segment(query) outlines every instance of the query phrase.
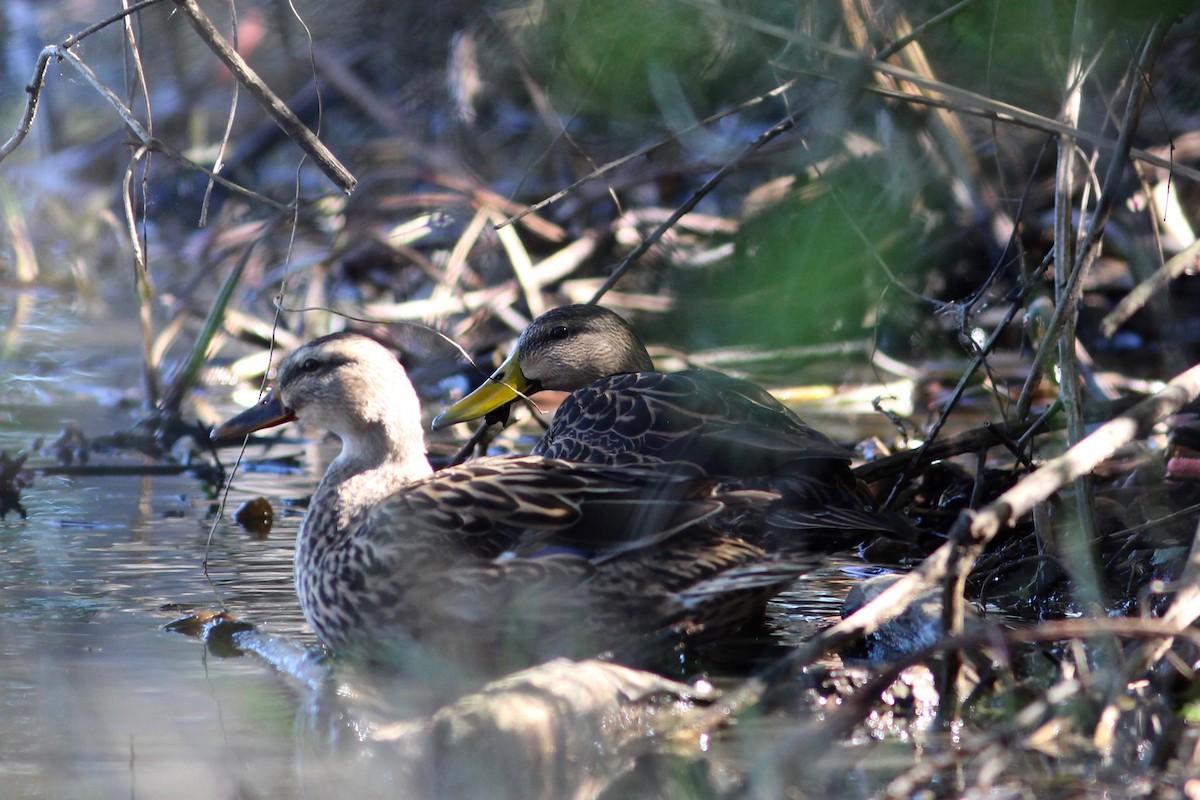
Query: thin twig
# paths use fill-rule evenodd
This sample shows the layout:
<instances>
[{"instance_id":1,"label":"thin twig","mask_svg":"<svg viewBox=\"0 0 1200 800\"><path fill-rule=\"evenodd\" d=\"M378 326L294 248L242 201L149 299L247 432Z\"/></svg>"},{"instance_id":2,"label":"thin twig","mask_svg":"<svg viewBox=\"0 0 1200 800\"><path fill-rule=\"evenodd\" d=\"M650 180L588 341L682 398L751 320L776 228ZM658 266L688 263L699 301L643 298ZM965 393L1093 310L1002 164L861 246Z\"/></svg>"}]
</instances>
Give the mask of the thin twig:
<instances>
[{"instance_id":1,"label":"thin twig","mask_svg":"<svg viewBox=\"0 0 1200 800\"><path fill-rule=\"evenodd\" d=\"M1047 259L1033 275L1010 305L1001 321L997 324L989 337L974 355L971 363L960 378L947 403L946 408L939 416L925 436L925 441L912 457L912 461L900 478L895 483L885 506L892 502L900 489L907 481L909 475L924 466L930 459L929 453L937 440L944 425L948 422L950 409L954 407L962 396L974 375L984 364L988 355L994 350L1001 338L1020 310L1025 307L1025 298L1035 287L1043 269L1049 264Z\"/></svg>"},{"instance_id":2,"label":"thin twig","mask_svg":"<svg viewBox=\"0 0 1200 800\"><path fill-rule=\"evenodd\" d=\"M165 1L166 0L141 0L89 26L78 33L70 35L59 45L64 49L69 49L84 39L116 22L138 13L142 10Z\"/></svg>"},{"instance_id":3,"label":"thin twig","mask_svg":"<svg viewBox=\"0 0 1200 800\"><path fill-rule=\"evenodd\" d=\"M971 653L987 647L1011 648L1020 645L1112 636L1154 641L1168 635L1179 634L1193 643L1200 644L1200 634L1186 627L1163 620L1127 618L1102 618L1098 619L1057 620L1028 627L1006 630L990 627L980 631L945 637L928 647L899 659L859 688L851 698L839 705L831 707L819 722L802 727L799 732L783 739L776 748L778 753L811 752L811 748L820 748L841 743L863 719L883 692L897 681L903 672L919 664L927 663L938 653ZM1019 729L1038 724L1039 711L1032 705L1013 717L1012 721ZM1054 710L1054 703L1047 703L1047 711Z\"/></svg>"},{"instance_id":4,"label":"thin twig","mask_svg":"<svg viewBox=\"0 0 1200 800\"><path fill-rule=\"evenodd\" d=\"M885 60L906 47L928 30L952 19L972 4L976 0L961 0L957 4L933 16L914 27L906 34L878 51L874 57L880 60Z\"/></svg>"},{"instance_id":5,"label":"thin twig","mask_svg":"<svg viewBox=\"0 0 1200 800\"><path fill-rule=\"evenodd\" d=\"M230 105L222 135L219 142L212 169L214 174L220 173L225 165L225 158L232 134L238 106L240 84L234 81L230 95ZM207 182L202 199L200 215L198 223L199 227L206 227L209 213L212 194L217 182L210 178ZM238 45L238 22L236 5L233 0L229 0L229 6L231 25L231 35L235 49Z\"/></svg>"},{"instance_id":6,"label":"thin twig","mask_svg":"<svg viewBox=\"0 0 1200 800\"><path fill-rule=\"evenodd\" d=\"M860 86L854 77L858 89L934 107L948 107L959 112L1055 134L1070 134L1083 141L1105 149L1118 149L1122 144L1112 142L1101 135L1079 130L1073 131L1061 123L1026 110L876 59L864 58L863 54L754 17L749 14L715 4L709 0L674 0L740 24L750 29L853 63L856 69L864 68L886 74L943 95L947 100L902 92L893 92L878 87ZM1128 148L1127 155L1161 168L1175 175L1200 180L1200 171L1135 148ZM844 76L836 74L820 74L821 79L833 81L845 80ZM959 104L950 106L947 101Z\"/></svg>"},{"instance_id":7,"label":"thin twig","mask_svg":"<svg viewBox=\"0 0 1200 800\"><path fill-rule=\"evenodd\" d=\"M668 136L598 167L561 190L535 203L498 223L497 228L512 224L528 214L535 212L571 194L580 187L597 179L625 164L639 159L677 140L680 136L705 127L734 114L739 113L782 94L793 87L799 79L792 79L771 90L736 105L713 114Z\"/></svg>"},{"instance_id":8,"label":"thin twig","mask_svg":"<svg viewBox=\"0 0 1200 800\"><path fill-rule=\"evenodd\" d=\"M51 46L43 49L37 60L33 77L25 89L27 96L25 111L14 132L0 148L0 161L2 161L22 143L32 129L32 124L36 115L41 93L45 85L45 78L50 58L59 52L59 47Z\"/></svg>"},{"instance_id":9,"label":"thin twig","mask_svg":"<svg viewBox=\"0 0 1200 800\"><path fill-rule=\"evenodd\" d=\"M177 8L183 12L197 34L274 120L316 163L325 175L348 195L356 187L357 180L320 140L269 87L228 43L194 0L173 0Z\"/></svg>"},{"instance_id":10,"label":"thin twig","mask_svg":"<svg viewBox=\"0 0 1200 800\"><path fill-rule=\"evenodd\" d=\"M231 191L279 211L287 211L292 207L260 194L214 173L209 169L187 158L163 142L151 136L135 115L113 91L101 81L94 71L71 51L52 46L42 52L47 57L56 57L72 66L114 109L140 144L150 151L161 153L184 167L204 174Z\"/></svg>"},{"instance_id":11,"label":"thin twig","mask_svg":"<svg viewBox=\"0 0 1200 800\"><path fill-rule=\"evenodd\" d=\"M1033 399L1033 385L1039 371L1048 359L1050 350L1069 310L1076 304L1082 291L1082 277L1097 256L1104 229L1115 203L1118 186L1129 156L1132 138L1148 88L1148 82L1143 79L1133 82L1117 144L1117 149L1112 155L1102 188L1084 238L1077 251L1071 273L1058 298L1054 314L1048 326L1048 334L1039 348L1030 374L1018 402L1016 414L1019 419L1027 416ZM1146 75L1157 56L1169 26L1161 20L1152 27L1135 68L1140 76Z\"/></svg>"},{"instance_id":12,"label":"thin twig","mask_svg":"<svg viewBox=\"0 0 1200 800\"><path fill-rule=\"evenodd\" d=\"M1053 135L1071 135L1083 142L1104 150L1114 150L1117 144L1101 135L1081 129L1071 130L1061 123L1028 112L1019 117L1013 117L1010 113L970 107L957 102L928 96L867 85L860 88L865 92L912 104L952 110L958 113ZM1159 168L1174 176L1200 181L1200 170L1155 154L1151 151L1139 148L1129 148L1129 157L1143 163ZM812 73L815 77L829 81L840 82L840 76Z\"/></svg>"},{"instance_id":13,"label":"thin twig","mask_svg":"<svg viewBox=\"0 0 1200 800\"><path fill-rule=\"evenodd\" d=\"M637 259L646 252L665 235L678 220L690 211L746 159L771 141L794 127L801 113L796 111L758 136L751 144L744 148L719 169L663 222L621 260L609 276L589 300L588 304L595 304L610 290Z\"/></svg>"},{"instance_id":14,"label":"thin twig","mask_svg":"<svg viewBox=\"0 0 1200 800\"><path fill-rule=\"evenodd\" d=\"M1171 258L1151 276L1133 288L1101 322L1101 332L1103 336L1110 337L1149 301L1152 296L1166 288L1170 283L1187 272L1200 269L1200 239Z\"/></svg>"},{"instance_id":15,"label":"thin twig","mask_svg":"<svg viewBox=\"0 0 1200 800\"><path fill-rule=\"evenodd\" d=\"M45 78L50 59L55 58L61 60L63 53L84 39L112 24L165 0L141 0L65 39L61 44L44 47L35 64L34 76L25 89L27 96L26 107L15 131L0 149L0 162L20 145L30 132L45 84Z\"/></svg>"}]
</instances>

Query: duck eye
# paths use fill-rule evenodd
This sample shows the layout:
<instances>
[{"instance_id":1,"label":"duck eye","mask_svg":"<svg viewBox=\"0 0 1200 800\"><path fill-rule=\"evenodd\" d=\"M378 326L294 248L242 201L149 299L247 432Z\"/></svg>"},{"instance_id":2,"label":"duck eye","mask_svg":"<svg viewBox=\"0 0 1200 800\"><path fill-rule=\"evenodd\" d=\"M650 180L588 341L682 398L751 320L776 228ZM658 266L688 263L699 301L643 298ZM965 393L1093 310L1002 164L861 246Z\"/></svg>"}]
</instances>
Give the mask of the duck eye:
<instances>
[{"instance_id":1,"label":"duck eye","mask_svg":"<svg viewBox=\"0 0 1200 800\"><path fill-rule=\"evenodd\" d=\"M550 339L555 340L561 340L566 339L569 335L569 329L564 325L557 325L550 330L549 335Z\"/></svg>"},{"instance_id":2,"label":"duck eye","mask_svg":"<svg viewBox=\"0 0 1200 800\"><path fill-rule=\"evenodd\" d=\"M302 372L311 373L316 371L320 368L321 364L319 360L315 358L307 358L302 364L300 368Z\"/></svg>"}]
</instances>

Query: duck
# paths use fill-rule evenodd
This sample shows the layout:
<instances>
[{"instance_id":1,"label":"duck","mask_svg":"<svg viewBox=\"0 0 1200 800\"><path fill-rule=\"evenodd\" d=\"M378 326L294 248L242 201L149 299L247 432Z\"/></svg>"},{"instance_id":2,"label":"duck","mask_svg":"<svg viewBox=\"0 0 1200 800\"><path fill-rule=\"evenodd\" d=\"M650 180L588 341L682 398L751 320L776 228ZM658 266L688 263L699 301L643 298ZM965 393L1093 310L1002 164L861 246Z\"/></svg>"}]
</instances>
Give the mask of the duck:
<instances>
[{"instance_id":1,"label":"duck","mask_svg":"<svg viewBox=\"0 0 1200 800\"><path fill-rule=\"evenodd\" d=\"M769 493L729 488L685 470L579 463L537 455L485 457L434 472L426 455L420 401L397 355L366 335L343 331L305 343L281 361L274 384L258 404L214 428L213 439L228 441L293 421L330 432L341 440L341 449L326 470L298 527L293 578L304 618L333 655L371 665L404 666L431 657L469 674L496 675L554 658L602 655L641 667L677 651L681 642L710 641L759 617L768 600L792 583L805 566L771 556L761 548L708 522L725 510L771 501Z\"/></svg>"},{"instance_id":2,"label":"duck","mask_svg":"<svg viewBox=\"0 0 1200 800\"><path fill-rule=\"evenodd\" d=\"M809 425L758 384L711 370L692 369L671 373L657 372L644 344L625 319L611 310L591 303L557 307L536 318L520 335L510 354L484 383L434 418L433 431L480 417L503 417L502 408L545 390L568 392L543 435L532 448L532 454L582 463L643 466L688 464L695 473L735 481L738 486L770 489L780 495L780 501L742 518L744 534L759 530L776 545L840 549L855 546L873 533L910 538L915 527L900 515L877 509L866 487L856 479L850 465L854 454Z\"/></svg>"}]
</instances>

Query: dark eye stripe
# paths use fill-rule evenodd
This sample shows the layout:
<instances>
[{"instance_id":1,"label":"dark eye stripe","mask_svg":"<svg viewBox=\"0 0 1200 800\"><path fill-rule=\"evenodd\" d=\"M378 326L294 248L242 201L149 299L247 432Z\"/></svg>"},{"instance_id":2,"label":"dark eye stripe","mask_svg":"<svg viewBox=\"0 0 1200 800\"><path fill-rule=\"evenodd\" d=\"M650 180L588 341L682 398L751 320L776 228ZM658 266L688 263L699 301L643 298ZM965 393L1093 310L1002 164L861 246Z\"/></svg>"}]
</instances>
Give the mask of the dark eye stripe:
<instances>
[{"instance_id":1,"label":"dark eye stripe","mask_svg":"<svg viewBox=\"0 0 1200 800\"><path fill-rule=\"evenodd\" d=\"M292 376L303 374L314 374L331 371L352 362L354 360L345 356L331 355L327 357L309 357L293 367ZM284 380L290 380L290 376Z\"/></svg>"}]
</instances>

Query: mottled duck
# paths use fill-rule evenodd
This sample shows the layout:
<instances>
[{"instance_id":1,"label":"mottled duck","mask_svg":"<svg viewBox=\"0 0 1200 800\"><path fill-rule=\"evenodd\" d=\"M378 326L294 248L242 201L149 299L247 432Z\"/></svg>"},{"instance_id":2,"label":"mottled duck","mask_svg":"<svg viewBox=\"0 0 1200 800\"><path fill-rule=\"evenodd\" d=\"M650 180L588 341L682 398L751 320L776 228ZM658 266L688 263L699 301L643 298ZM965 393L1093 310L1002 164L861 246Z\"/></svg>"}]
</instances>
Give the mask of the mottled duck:
<instances>
[{"instance_id":1,"label":"mottled duck","mask_svg":"<svg viewBox=\"0 0 1200 800\"><path fill-rule=\"evenodd\" d=\"M625 320L612 311L596 305L570 305L548 311L533 321L519 337L514 349L484 384L433 419L434 430L482 416L543 390L569 391L532 453L577 462L614 465L691 464L698 473L778 492L783 498L768 509L740 514L743 533L754 538L756 529L776 545L839 549L877 533L911 537L916 529L900 515L874 511L869 493L855 478L849 466L853 454L807 424L757 384L709 370L691 369L674 373L657 372L644 345Z\"/></svg>"},{"instance_id":2,"label":"mottled duck","mask_svg":"<svg viewBox=\"0 0 1200 800\"><path fill-rule=\"evenodd\" d=\"M282 360L274 387L259 404L218 427L213 436L226 439L294 420L335 433L343 446L316 489L299 529L294 566L296 588L305 617L323 643L336 653L368 661L403 662L411 649L452 657L465 667L498 673L560 655L579 656L608 652L627 662L645 661L647 653L667 654L683 640L727 633L760 614L767 600L790 583L803 566L768 556L763 550L706 522L726 510L768 501L765 492L730 489L686 470L574 463L540 456L490 457L434 472L425 456L419 400L401 364L390 351L366 336L344 333L315 339Z\"/></svg>"}]
</instances>

